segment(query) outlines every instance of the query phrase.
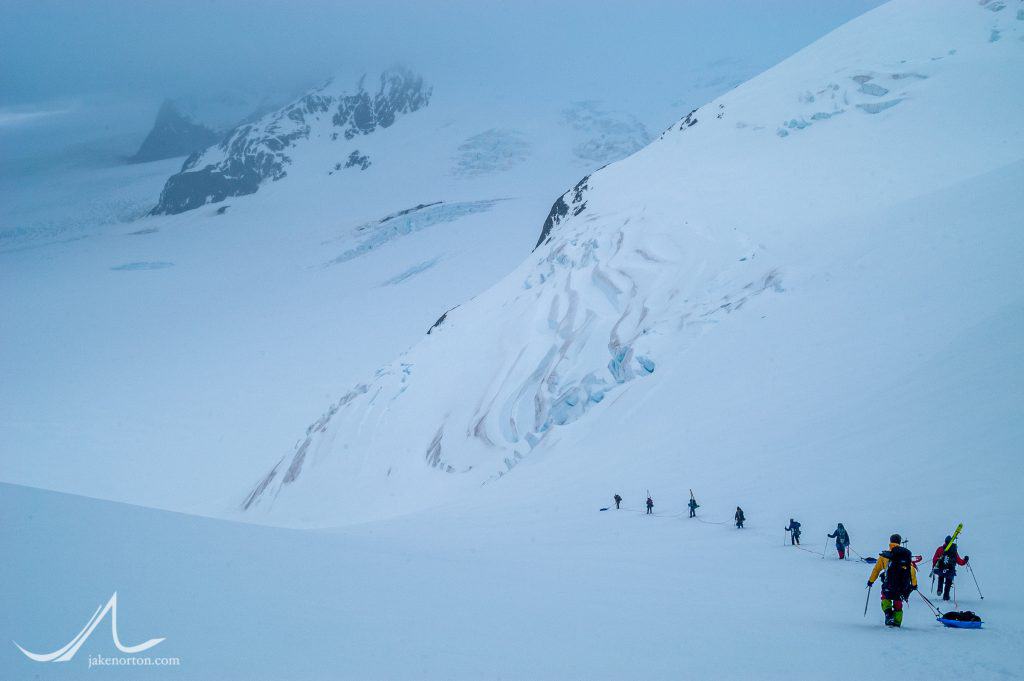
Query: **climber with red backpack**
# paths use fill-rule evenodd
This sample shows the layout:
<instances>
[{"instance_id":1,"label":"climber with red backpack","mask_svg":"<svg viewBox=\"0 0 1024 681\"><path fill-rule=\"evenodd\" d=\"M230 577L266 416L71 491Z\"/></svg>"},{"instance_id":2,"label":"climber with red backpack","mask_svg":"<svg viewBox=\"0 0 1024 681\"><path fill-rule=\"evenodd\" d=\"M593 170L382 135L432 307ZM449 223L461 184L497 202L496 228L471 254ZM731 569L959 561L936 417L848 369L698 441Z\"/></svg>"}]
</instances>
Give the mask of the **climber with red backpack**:
<instances>
[{"instance_id":1,"label":"climber with red backpack","mask_svg":"<svg viewBox=\"0 0 1024 681\"><path fill-rule=\"evenodd\" d=\"M869 590L880 573L884 573L882 577L881 598L881 605L885 618L885 626L900 627L903 619L903 603L917 587L917 576L911 552L902 545L902 538L898 533L890 536L890 542L888 550L881 552L867 582Z\"/></svg>"},{"instance_id":2,"label":"climber with red backpack","mask_svg":"<svg viewBox=\"0 0 1024 681\"><path fill-rule=\"evenodd\" d=\"M950 592L956 572L956 565L964 566L968 564L969 556L961 558L958 553L957 545L951 536L947 536L944 542L935 551L932 562L932 573L938 577L938 587L936 593L941 594L944 601L950 601Z\"/></svg>"}]
</instances>

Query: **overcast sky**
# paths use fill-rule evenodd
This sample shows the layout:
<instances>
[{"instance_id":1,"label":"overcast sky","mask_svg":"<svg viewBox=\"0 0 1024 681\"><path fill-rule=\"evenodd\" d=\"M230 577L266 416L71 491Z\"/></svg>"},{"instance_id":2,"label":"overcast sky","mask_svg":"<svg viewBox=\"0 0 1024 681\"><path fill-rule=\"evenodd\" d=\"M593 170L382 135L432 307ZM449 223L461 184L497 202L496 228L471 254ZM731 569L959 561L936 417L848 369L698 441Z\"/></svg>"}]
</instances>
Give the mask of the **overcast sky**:
<instances>
[{"instance_id":1,"label":"overcast sky","mask_svg":"<svg viewBox=\"0 0 1024 681\"><path fill-rule=\"evenodd\" d=\"M359 0L0 0L0 177L15 178L25 172L47 171L60 163L101 164L116 162L135 150L148 131L161 100L171 97L202 122L222 130L252 112L258 103L279 105L334 75L353 81L362 73L401 64L420 72L435 88L435 98L454 106L505 107L510 100L528 109L531 101L597 99L640 117L653 130L669 124L710 91L695 94L694 82L719 77L719 92L766 69L845 22L880 4L882 0L619 0Z\"/></svg>"},{"instance_id":2,"label":"overcast sky","mask_svg":"<svg viewBox=\"0 0 1024 681\"><path fill-rule=\"evenodd\" d=\"M101 93L153 97L182 93L201 94L227 88L251 91L292 89L317 82L330 75L405 63L426 74L464 74L469 81L492 74L518 88L532 80L577 79L584 83L626 79L662 65L667 72L706 58L773 54L776 60L877 4L879 0L717 0L658 2L431 0L401 1L239 0L4 0L0 30L0 95L5 106Z\"/></svg>"}]
</instances>

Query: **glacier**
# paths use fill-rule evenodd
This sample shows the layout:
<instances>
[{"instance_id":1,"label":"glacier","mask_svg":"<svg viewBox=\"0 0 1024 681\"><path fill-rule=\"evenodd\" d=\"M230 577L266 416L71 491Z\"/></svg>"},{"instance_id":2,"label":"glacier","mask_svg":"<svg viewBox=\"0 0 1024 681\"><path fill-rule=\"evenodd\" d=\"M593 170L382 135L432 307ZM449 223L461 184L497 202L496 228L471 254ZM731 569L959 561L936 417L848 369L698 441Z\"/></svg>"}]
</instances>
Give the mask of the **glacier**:
<instances>
[{"instance_id":1,"label":"glacier","mask_svg":"<svg viewBox=\"0 0 1024 681\"><path fill-rule=\"evenodd\" d=\"M565 109L585 99L464 109L437 80L428 105L349 140L325 117L285 152L284 176L209 206L55 231L61 242L10 237L0 258L1 375L0 542L6 549L2 637L33 650L53 650L116 590L124 640L164 639L154 651L182 659L180 668L146 668L155 678L302 679L814 678L829 673L960 679L1024 677L1017 568L1024 556L1013 535L1024 423L1024 303L1017 284L1022 268L1024 2L894 0L832 31L758 76L740 83L730 61L703 74L712 95L680 97L672 124L638 116L650 141L642 145L623 100L586 107L610 119L579 130L565 120ZM983 615L982 631L946 630L913 595L901 631L885 630L867 562L835 560L826 534L840 520L851 532L855 558L876 556L897 531L924 560L956 523L986 598L961 570L953 606ZM0 653L3 678L97 676L83 658L59 667L40 666L8 643ZM81 654L112 654L110 630L101 626ZM804 547L777 533L793 516L804 524ZM737 505L748 515L743 531L729 522ZM696 519L686 518L691 490L701 504ZM468 150L473 172L457 171Z\"/></svg>"}]
</instances>

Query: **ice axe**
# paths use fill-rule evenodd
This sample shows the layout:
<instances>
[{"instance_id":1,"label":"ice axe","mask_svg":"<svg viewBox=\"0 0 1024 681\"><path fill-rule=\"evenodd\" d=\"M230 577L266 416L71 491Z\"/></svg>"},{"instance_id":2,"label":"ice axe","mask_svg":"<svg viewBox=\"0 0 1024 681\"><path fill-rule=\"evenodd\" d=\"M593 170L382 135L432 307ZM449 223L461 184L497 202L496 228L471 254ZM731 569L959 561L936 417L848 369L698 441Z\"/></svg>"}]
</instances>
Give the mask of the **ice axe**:
<instances>
[{"instance_id":1,"label":"ice axe","mask_svg":"<svg viewBox=\"0 0 1024 681\"><path fill-rule=\"evenodd\" d=\"M866 615L870 599L871 591L874 585L869 583L867 586L867 592L864 611L864 618Z\"/></svg>"}]
</instances>

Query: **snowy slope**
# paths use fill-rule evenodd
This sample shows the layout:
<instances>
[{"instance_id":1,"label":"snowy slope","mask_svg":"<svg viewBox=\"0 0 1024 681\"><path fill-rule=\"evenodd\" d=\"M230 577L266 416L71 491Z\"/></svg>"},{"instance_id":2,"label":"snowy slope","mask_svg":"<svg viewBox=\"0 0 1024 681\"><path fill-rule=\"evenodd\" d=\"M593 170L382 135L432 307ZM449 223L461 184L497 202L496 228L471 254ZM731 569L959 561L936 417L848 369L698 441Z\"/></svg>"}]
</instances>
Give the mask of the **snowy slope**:
<instances>
[{"instance_id":1,"label":"snowy slope","mask_svg":"<svg viewBox=\"0 0 1024 681\"><path fill-rule=\"evenodd\" d=\"M812 354L802 350L765 358L760 353L766 319L788 312L785 346L816 349L821 359L804 390L811 395L820 382L843 389L844 404L867 403L881 380L905 382L972 328L998 318L1020 301L1010 291L1020 266L1017 231L1005 221L1021 209L1018 194L1008 190L978 207L975 184L1017 175L1024 150L1024 132L1015 120L1024 102L1018 84L1024 70L1024 20L1007 4L894 2L851 22L765 73L688 115L639 153L585 177L554 204L534 255L487 292L450 312L420 344L341 394L243 498L242 507L256 521L321 525L362 520L423 509L461 489L493 484L526 460L570 457L576 469L638 454L609 450L585 434L610 423L629 443L653 436L675 444L691 423L668 416L649 430L633 430L638 393L658 389L669 406L691 398L688 387L718 356L722 385L757 383L761 374L802 375ZM926 377L906 400L941 407L930 383L942 374ZM942 264L955 295L936 297L933 262ZM714 348L736 332L748 341L723 361ZM993 444L981 467L1002 471L1009 454ZM916 222L941 197L955 204L926 225ZM739 376L729 370L742 357L758 357L759 368ZM763 417L752 407L728 418L747 427ZM913 236L919 255L903 252L901 239ZM869 259L875 253L903 253L903 259ZM982 272L953 265L985 262ZM851 330L836 320L859 319ZM765 441L778 434L765 424ZM703 429L721 427L710 418Z\"/></svg>"},{"instance_id":2,"label":"snowy slope","mask_svg":"<svg viewBox=\"0 0 1024 681\"><path fill-rule=\"evenodd\" d=\"M640 125L615 102L579 104L579 92L567 88L562 99L527 100L496 82L467 87L423 74L422 92L433 91L428 105L397 116L393 124L347 138L333 122L336 109L320 117L291 116L316 94L310 93L239 130L232 139L255 155L275 145L271 127L283 135L310 128L277 156L283 176L258 182L258 191L173 215L149 215L170 175L181 179L180 160L22 175L11 172L0 185L7 209L0 218L0 316L5 320L0 345L0 400L4 413L0 435L0 470L6 481L167 508L215 513L235 505L237 479L255 479L319 408L348 391L347 387L416 342L442 313L476 295L522 261L536 240L536 217L545 213L554 195L588 169L632 150L656 128ZM358 89L359 77L338 77L332 91L339 98ZM672 120L668 103L641 112L648 121ZM717 69L731 78L732 66Z\"/></svg>"},{"instance_id":3,"label":"snowy slope","mask_svg":"<svg viewBox=\"0 0 1024 681\"><path fill-rule=\"evenodd\" d=\"M40 653L62 646L113 591L119 592L119 635L129 645L160 635L167 640L146 654L180 657L179 668L146 668L145 677L224 680L351 679L814 679L840 665L851 674L918 679L1014 679L1024 674L1019 616L1024 601L1015 587L1021 550L1004 539L1006 505L973 503L970 516L939 516L929 502L936 492L922 488L900 512L900 526L916 554L930 552L958 517L966 521L960 549L970 556L987 599L980 601L967 572L958 577L959 606L983 613L987 627L978 633L943 630L916 597L907 610L903 631L882 628L875 585L868 618L862 616L868 565L821 559L822 543L838 517L845 521L857 552L873 555L891 530L892 508L860 502L854 514L822 498L817 479L800 468L768 472L772 485L741 496L751 521L742 533L725 524L740 487L726 480L701 492L700 521L688 521L675 479L653 481L659 516L648 518L638 511L644 490L620 474L627 467L582 469L576 484L551 484L551 466L528 471L526 463L502 493L397 520L324 531L300 531L223 522L0 484L0 538L17 559L7 565L0 588L7 614L0 624L0 672L8 678L77 679L126 670L88 669L88 655L116 655L106 624L97 629L73 660L59 665L32 663L10 641ZM781 530L796 506L804 525L805 551L783 547ZM620 481L627 511L596 513L611 480ZM688 479L718 471L712 460Z\"/></svg>"}]
</instances>

